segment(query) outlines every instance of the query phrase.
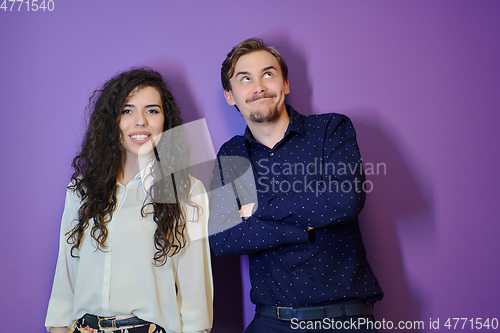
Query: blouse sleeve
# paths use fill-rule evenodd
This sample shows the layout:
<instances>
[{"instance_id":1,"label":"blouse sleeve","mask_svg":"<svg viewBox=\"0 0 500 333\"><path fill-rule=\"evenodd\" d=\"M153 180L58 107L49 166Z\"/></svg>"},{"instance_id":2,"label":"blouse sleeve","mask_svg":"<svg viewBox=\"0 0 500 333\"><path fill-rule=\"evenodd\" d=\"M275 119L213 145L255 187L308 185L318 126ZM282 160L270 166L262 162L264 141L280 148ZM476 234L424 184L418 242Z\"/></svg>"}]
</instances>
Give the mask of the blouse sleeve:
<instances>
[{"instance_id":1,"label":"blouse sleeve","mask_svg":"<svg viewBox=\"0 0 500 333\"><path fill-rule=\"evenodd\" d=\"M212 326L213 310L213 288L210 255L207 233L208 218L209 210L207 194L203 185L199 180L192 178L193 184L191 192L191 199L199 208L198 210L190 206L186 209L187 229L187 244L176 257L178 293L177 294L178 302L181 315L182 332L209 332Z\"/></svg>"},{"instance_id":2,"label":"blouse sleeve","mask_svg":"<svg viewBox=\"0 0 500 333\"><path fill-rule=\"evenodd\" d=\"M60 232L59 250L56 267L51 296L49 302L45 325L48 332L53 327L71 327L73 324L72 319L74 291L73 278L73 262L75 258L71 257L70 251L71 247L66 240L66 234L71 228L72 223L77 217L80 201L76 194L68 189L66 196L65 205L62 220Z\"/></svg>"}]
</instances>

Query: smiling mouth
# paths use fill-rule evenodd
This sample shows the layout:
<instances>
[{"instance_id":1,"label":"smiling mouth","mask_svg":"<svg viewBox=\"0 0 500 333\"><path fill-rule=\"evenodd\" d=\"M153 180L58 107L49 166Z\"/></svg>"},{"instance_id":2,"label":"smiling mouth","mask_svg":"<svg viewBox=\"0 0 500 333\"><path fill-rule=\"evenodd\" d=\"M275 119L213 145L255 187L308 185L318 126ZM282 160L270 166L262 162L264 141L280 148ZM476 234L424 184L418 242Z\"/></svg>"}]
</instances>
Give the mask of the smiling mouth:
<instances>
[{"instance_id":1,"label":"smiling mouth","mask_svg":"<svg viewBox=\"0 0 500 333\"><path fill-rule=\"evenodd\" d=\"M133 139L138 141L142 141L147 139L151 136L149 135L131 135L133 136L129 136Z\"/></svg>"}]
</instances>

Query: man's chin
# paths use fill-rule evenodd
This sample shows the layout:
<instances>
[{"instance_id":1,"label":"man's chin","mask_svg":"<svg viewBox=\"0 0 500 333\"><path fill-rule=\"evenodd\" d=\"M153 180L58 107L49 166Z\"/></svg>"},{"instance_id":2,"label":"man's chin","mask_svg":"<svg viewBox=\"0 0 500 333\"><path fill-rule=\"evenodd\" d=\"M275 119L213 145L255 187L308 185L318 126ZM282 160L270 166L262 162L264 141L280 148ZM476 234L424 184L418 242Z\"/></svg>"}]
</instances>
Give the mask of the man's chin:
<instances>
[{"instance_id":1,"label":"man's chin","mask_svg":"<svg viewBox=\"0 0 500 333\"><path fill-rule=\"evenodd\" d=\"M279 114L276 109L272 110L266 110L265 112L261 111L255 111L250 114L250 120L257 123L263 123L272 122L279 118Z\"/></svg>"}]
</instances>

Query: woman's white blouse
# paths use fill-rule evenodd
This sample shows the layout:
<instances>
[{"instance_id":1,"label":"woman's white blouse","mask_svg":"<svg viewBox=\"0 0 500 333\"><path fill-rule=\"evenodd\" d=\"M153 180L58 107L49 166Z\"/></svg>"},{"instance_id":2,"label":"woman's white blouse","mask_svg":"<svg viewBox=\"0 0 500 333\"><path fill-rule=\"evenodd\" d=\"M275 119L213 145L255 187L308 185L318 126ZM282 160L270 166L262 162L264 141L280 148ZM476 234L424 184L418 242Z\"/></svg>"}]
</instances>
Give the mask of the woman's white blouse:
<instances>
[{"instance_id":1,"label":"woman's white blouse","mask_svg":"<svg viewBox=\"0 0 500 333\"><path fill-rule=\"evenodd\" d=\"M154 246L154 235L156 225L151 216L141 217L141 211L146 195L145 188L148 176L147 167L125 186L118 184L117 207L107 227L109 232L105 251L96 250L96 243L90 235L91 227L87 228L79 253L79 258L73 258L70 253L71 247L67 242L67 233L75 225L81 203L79 198L73 191L67 191L60 236L60 246L55 276L45 324L48 330L52 327L71 327L75 321L87 313L102 316L133 314L142 319L153 322L172 332L190 332L209 331L212 324L212 279L207 230L207 223L209 211L207 195L203 185L199 180L192 177L191 198L200 208L199 213L191 206L184 206L187 222L187 245L179 253L169 258L163 266L156 266L153 259L156 250Z\"/></svg>"}]
</instances>

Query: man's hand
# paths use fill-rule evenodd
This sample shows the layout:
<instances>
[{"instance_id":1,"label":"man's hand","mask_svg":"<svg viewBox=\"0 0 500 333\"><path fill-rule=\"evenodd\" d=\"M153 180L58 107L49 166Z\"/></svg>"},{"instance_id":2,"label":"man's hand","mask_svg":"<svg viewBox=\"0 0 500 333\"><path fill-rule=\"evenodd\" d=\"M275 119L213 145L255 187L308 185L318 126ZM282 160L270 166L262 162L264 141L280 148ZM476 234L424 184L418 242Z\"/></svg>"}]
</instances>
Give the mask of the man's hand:
<instances>
[{"instance_id":1,"label":"man's hand","mask_svg":"<svg viewBox=\"0 0 500 333\"><path fill-rule=\"evenodd\" d=\"M239 213L240 217L249 217L252 215L253 205L254 207L255 203L250 203L245 205L240 208Z\"/></svg>"}]
</instances>

